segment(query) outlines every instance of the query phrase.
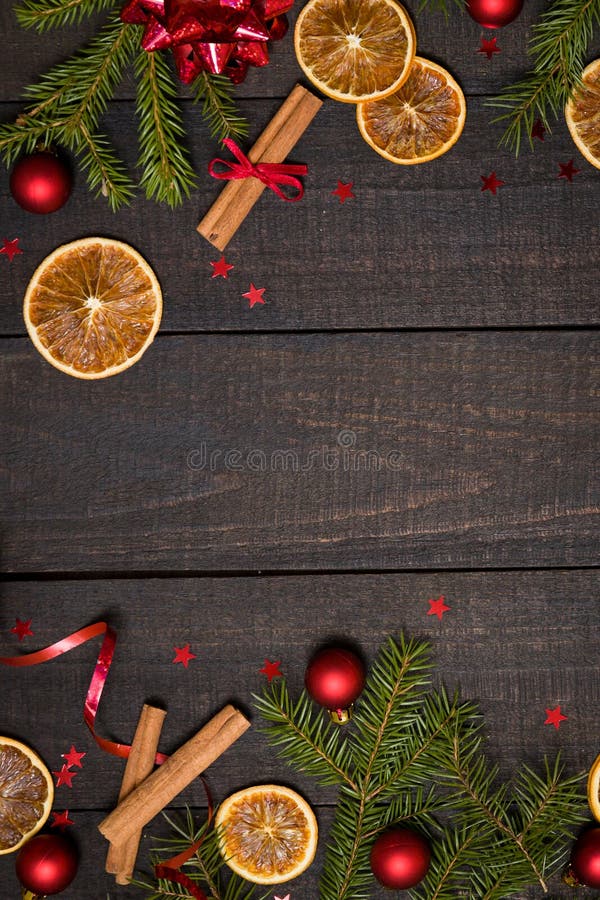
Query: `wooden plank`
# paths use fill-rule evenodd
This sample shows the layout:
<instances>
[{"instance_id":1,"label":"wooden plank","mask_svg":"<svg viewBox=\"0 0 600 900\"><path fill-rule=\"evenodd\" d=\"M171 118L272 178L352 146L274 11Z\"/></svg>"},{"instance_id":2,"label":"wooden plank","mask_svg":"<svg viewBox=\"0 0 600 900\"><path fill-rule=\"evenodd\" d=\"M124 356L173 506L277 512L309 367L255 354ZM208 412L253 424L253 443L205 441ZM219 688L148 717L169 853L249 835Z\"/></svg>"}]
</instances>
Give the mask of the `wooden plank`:
<instances>
[{"instance_id":1,"label":"wooden plank","mask_svg":"<svg viewBox=\"0 0 600 900\"><path fill-rule=\"evenodd\" d=\"M4 340L0 367L4 396L2 535L3 572L183 571L338 568L342 569L591 565L597 563L598 483L595 465L598 443L598 334L580 331L569 333L424 333L311 336L173 336L158 339L142 361L125 374L95 383L80 382L50 368L26 339Z\"/></svg>"},{"instance_id":2,"label":"wooden plank","mask_svg":"<svg viewBox=\"0 0 600 900\"><path fill-rule=\"evenodd\" d=\"M497 93L503 85L520 77L532 64L527 52L531 26L546 8L545 0L529 0L519 18L509 30L498 34L498 45L502 50L491 61L478 52L483 29L467 15L461 15L450 0L451 11L447 21L440 12L428 11L418 12L418 0L410 0L404 4L412 17L417 31L419 55L435 59L450 68L468 93L481 94ZM42 73L75 51L94 35L96 24L105 20L103 15L82 22L75 28L55 29L43 35L19 28L10 2L5 2L0 9L0 31L3 35L6 49L3 55L3 77L0 86L0 100L19 100L27 84L38 81ZM290 30L284 40L270 44L270 63L267 69L251 69L245 82L236 89L239 97L284 97L287 89L301 74L293 49L293 28L298 14L304 3L297 0L289 16ZM131 98L135 92L131 77L120 89L118 95L121 99ZM589 59L595 58L600 41L595 41L590 48ZM186 89L182 87L181 94L186 95Z\"/></svg>"},{"instance_id":3,"label":"wooden plank","mask_svg":"<svg viewBox=\"0 0 600 900\"><path fill-rule=\"evenodd\" d=\"M195 109L188 111L199 188L177 213L140 198L115 216L102 198L93 198L79 175L73 196L64 208L51 216L34 216L21 210L9 195L7 173L0 172L0 202L7 212L6 237L20 237L23 254L3 265L0 286L0 334L24 334L20 302L35 267L56 245L92 233L120 238L136 246L155 267L165 293L164 331L495 327L597 324L600 320L600 256L594 252L590 229L600 203L600 179L596 170L579 158L564 124L547 141L515 159L509 151L496 148L501 129L490 124L493 113L478 100L469 100L469 120L461 140L449 154L429 165L406 167L391 165L373 152L359 136L352 111L344 104L326 103L299 143L291 160L309 164L305 198L299 203L285 203L267 190L227 248L226 259L235 266L228 279L214 278L211 265L221 254L197 233L197 224L223 187L206 173L208 161L219 151L207 136ZM134 111L119 104L111 115L109 132L134 171L136 147ZM256 135L277 109L279 101L259 101L246 104ZM251 282L266 289L266 305L250 310L242 296ZM495 171L506 184L495 197L481 190L481 177ZM558 162L574 158L580 171L571 185L558 177ZM355 198L342 204L332 194L339 180L354 182Z\"/></svg>"},{"instance_id":4,"label":"wooden plank","mask_svg":"<svg viewBox=\"0 0 600 900\"><path fill-rule=\"evenodd\" d=\"M337 639L353 642L370 664L386 637L401 631L430 641L436 668L434 678L480 704L486 723L488 753L507 779L523 761L535 768L560 750L569 771L586 770L598 753L597 715L600 687L597 676L598 572L573 571L392 574L283 577L24 581L4 581L0 611L1 655L14 654L41 648L85 624L105 618L117 629L116 652L99 708L99 733L124 742L131 739L142 702L163 702L168 710L160 749L169 753L228 699L252 714L252 696L265 682L259 671L265 659L279 660L293 695L301 689L305 666L319 643ZM2 670L3 702L0 714L0 734L12 734L31 743L54 770L72 743L87 754L71 788L57 788L55 810L69 809L83 847L82 872L102 886L98 860L103 859L95 827L117 796L124 763L98 750L82 719L83 702L100 646L96 640L40 667ZM216 803L247 783L283 782L293 785L321 810L335 802L335 788L320 788L281 762L254 726L207 773ZM204 790L198 781L181 795L176 805L205 806ZM30 620L34 635L20 642L9 632L17 617ZM174 647L188 644L196 656L186 669L173 663ZM443 595L450 609L441 620L428 614L429 600ZM545 724L546 710L559 704L566 718L558 730ZM0 880L12 878L12 859L0 857ZM159 818L146 829L143 849L161 828ZM67 898L84 898L81 877ZM299 881L295 897L315 897L317 893L302 890ZM110 890L110 897L130 897L126 893Z\"/></svg>"}]
</instances>

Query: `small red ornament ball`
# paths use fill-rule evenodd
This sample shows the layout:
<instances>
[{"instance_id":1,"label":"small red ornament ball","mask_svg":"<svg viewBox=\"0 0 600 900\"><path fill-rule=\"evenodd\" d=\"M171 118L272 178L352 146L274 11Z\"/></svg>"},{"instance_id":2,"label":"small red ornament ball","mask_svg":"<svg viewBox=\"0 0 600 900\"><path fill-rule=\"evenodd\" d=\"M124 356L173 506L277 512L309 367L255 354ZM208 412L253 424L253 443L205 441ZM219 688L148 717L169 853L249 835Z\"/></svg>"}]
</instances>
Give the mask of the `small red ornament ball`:
<instances>
[{"instance_id":1,"label":"small red ornament ball","mask_svg":"<svg viewBox=\"0 0 600 900\"><path fill-rule=\"evenodd\" d=\"M571 855L570 866L579 883L596 889L600 888L600 827L592 827L583 832L575 842Z\"/></svg>"},{"instance_id":2,"label":"small red ornament ball","mask_svg":"<svg viewBox=\"0 0 600 900\"><path fill-rule=\"evenodd\" d=\"M485 28L494 29L502 27L510 23L518 16L522 9L524 0L468 0L467 5L467 9L472 18L479 24Z\"/></svg>"},{"instance_id":3,"label":"small red ornament ball","mask_svg":"<svg viewBox=\"0 0 600 900\"><path fill-rule=\"evenodd\" d=\"M77 872L78 864L78 855L75 847L68 839L60 835L42 834L33 837L23 845L16 858L16 874L23 887L35 894L48 895L56 894L64 890L73 880Z\"/></svg>"},{"instance_id":4,"label":"small red ornament ball","mask_svg":"<svg viewBox=\"0 0 600 900\"><path fill-rule=\"evenodd\" d=\"M15 165L10 176L10 190L14 199L21 207L29 212L40 214L52 213L64 205L70 196L72 184L71 174L65 163L52 153L43 151L22 157Z\"/></svg>"},{"instance_id":5,"label":"small red ornament ball","mask_svg":"<svg viewBox=\"0 0 600 900\"><path fill-rule=\"evenodd\" d=\"M362 691L365 683L365 672L363 664L357 655L348 650L337 648L327 648L318 652L309 663L305 673L305 686L311 697L319 704L330 710L345 709L353 703Z\"/></svg>"},{"instance_id":6,"label":"small red ornament ball","mask_svg":"<svg viewBox=\"0 0 600 900\"><path fill-rule=\"evenodd\" d=\"M405 890L415 886L423 879L429 870L431 851L429 844L423 836L408 829L398 828L383 833L372 846L370 857L371 869L375 877L384 887L397 890Z\"/></svg>"}]
</instances>

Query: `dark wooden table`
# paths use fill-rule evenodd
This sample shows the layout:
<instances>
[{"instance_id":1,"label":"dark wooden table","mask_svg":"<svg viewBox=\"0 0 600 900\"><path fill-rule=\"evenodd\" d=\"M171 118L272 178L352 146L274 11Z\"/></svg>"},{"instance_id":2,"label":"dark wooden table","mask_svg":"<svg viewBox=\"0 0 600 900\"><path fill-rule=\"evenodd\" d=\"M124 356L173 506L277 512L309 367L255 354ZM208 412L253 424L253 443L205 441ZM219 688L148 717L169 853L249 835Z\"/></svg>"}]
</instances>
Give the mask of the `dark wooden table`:
<instances>
[{"instance_id":1,"label":"dark wooden table","mask_svg":"<svg viewBox=\"0 0 600 900\"><path fill-rule=\"evenodd\" d=\"M228 280L210 278L218 254L194 229L221 187L204 173L217 148L190 102L183 104L200 186L176 212L139 199L117 215L88 193L79 175L70 202L53 216L32 216L15 205L3 170L0 238L20 238L21 256L0 259L2 427L0 656L38 649L93 621L108 620L118 633L117 650L99 711L99 732L129 742L143 701L158 700L169 709L161 748L169 753L229 699L249 711L264 659L278 659L296 691L313 648L333 637L354 641L370 660L385 636L400 630L429 639L444 682L479 702L486 717L490 756L506 778L523 761L535 767L560 748L570 771L586 770L600 750L598 654L598 423L600 174L578 154L563 123L517 158L497 145L501 132L485 100L526 70L529 29L546 4L531 0L518 21L497 35L501 52L489 60L477 51L483 31L466 15L414 14L420 54L443 62L464 86L469 108L464 134L451 153L429 165L403 168L384 162L359 138L351 107L327 101L293 154L310 167L303 203L285 205L267 191L226 250L233 269ZM23 292L35 266L58 244L95 233L126 240L148 257L163 285L165 308L159 336L141 362L120 377L94 383L68 378L44 363L26 336L21 311ZM82 707L99 646L92 642L42 667L2 671L0 732L29 741L55 770L72 743L88 754L72 788L57 788L55 810L68 809L82 850L81 870L64 900L139 897L104 874L105 843L95 827L117 798L123 764L98 750L83 722ZM2 121L16 117L24 87L81 43L89 25L42 37L19 29L7 0L0 11L4 48L0 96ZM293 774L253 728L208 771L216 799L255 781L292 783L315 805L325 831L336 794ZM290 35L273 49L270 67L252 71L239 90L240 106L256 137L300 76ZM135 160L133 94L126 83L105 119L105 128L131 165ZM315 899L318 864L288 889L293 900ZM11 856L0 859L0 898L19 895ZM206 805L199 781L178 798L178 807ZM266 305L250 308L242 296L251 282L265 289ZM172 664L174 647L189 644L196 657L187 668ZM505 183L496 196L481 191L481 177L494 171ZM443 595L450 610L442 619L427 615L428 599ZM331 193L338 181L353 182L355 198L342 204ZM30 621L33 634L20 643L11 631L17 617ZM559 706L568 719L557 729L545 724L546 709ZM158 820L146 829L139 862L146 866ZM556 175L571 157L580 171L571 184ZM557 878L552 897L572 896Z\"/></svg>"}]
</instances>

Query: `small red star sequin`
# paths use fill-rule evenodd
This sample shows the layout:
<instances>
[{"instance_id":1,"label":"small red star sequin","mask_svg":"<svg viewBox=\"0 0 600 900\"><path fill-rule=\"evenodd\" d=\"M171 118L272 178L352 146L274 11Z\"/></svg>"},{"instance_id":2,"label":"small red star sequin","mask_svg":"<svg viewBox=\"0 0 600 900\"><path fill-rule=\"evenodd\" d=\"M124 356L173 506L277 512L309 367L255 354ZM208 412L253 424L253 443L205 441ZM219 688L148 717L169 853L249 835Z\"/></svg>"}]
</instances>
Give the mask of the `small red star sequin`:
<instances>
[{"instance_id":1,"label":"small red star sequin","mask_svg":"<svg viewBox=\"0 0 600 900\"><path fill-rule=\"evenodd\" d=\"M348 199L354 199L356 195L352 192L353 182L344 183L338 179L338 187L330 193L339 197L339 202L344 203Z\"/></svg>"},{"instance_id":2,"label":"small red star sequin","mask_svg":"<svg viewBox=\"0 0 600 900\"><path fill-rule=\"evenodd\" d=\"M274 900L290 900L290 896L291 896L289 893L283 897L274 896Z\"/></svg>"},{"instance_id":3,"label":"small red star sequin","mask_svg":"<svg viewBox=\"0 0 600 900\"><path fill-rule=\"evenodd\" d=\"M69 818L69 810L65 810L61 813L54 811L52 812L53 820L51 824L51 828L60 828L63 832L67 826L74 824L74 821Z\"/></svg>"},{"instance_id":4,"label":"small red star sequin","mask_svg":"<svg viewBox=\"0 0 600 900\"><path fill-rule=\"evenodd\" d=\"M84 768L81 762L82 758L86 756L85 752L77 752L73 744L71 746L70 752L61 755L67 762L67 766L70 768L74 766L80 768Z\"/></svg>"},{"instance_id":5,"label":"small red star sequin","mask_svg":"<svg viewBox=\"0 0 600 900\"><path fill-rule=\"evenodd\" d=\"M228 272L234 268L233 264L227 263L223 254L220 259L216 262L211 262L210 264L213 268L212 278L220 276L226 279L229 277Z\"/></svg>"},{"instance_id":6,"label":"small red star sequin","mask_svg":"<svg viewBox=\"0 0 600 900\"><path fill-rule=\"evenodd\" d=\"M562 714L560 704L554 709L550 709L546 708L547 717L544 724L549 724L553 725L558 730L561 722L567 720L568 717Z\"/></svg>"},{"instance_id":7,"label":"small red star sequin","mask_svg":"<svg viewBox=\"0 0 600 900\"><path fill-rule=\"evenodd\" d=\"M11 629L11 633L18 635L19 642L27 636L33 636L33 632L31 629L31 619L29 620L23 621L16 617L16 625Z\"/></svg>"},{"instance_id":8,"label":"small red star sequin","mask_svg":"<svg viewBox=\"0 0 600 900\"><path fill-rule=\"evenodd\" d=\"M243 294L242 296L249 299L249 307L253 308L254 305L259 304L265 304L265 301L263 297L266 288L256 288L254 284L251 282L249 291Z\"/></svg>"},{"instance_id":9,"label":"small red star sequin","mask_svg":"<svg viewBox=\"0 0 600 900\"><path fill-rule=\"evenodd\" d=\"M570 182L572 182L575 175L580 173L581 170L577 169L574 165L573 158L567 164L559 163L560 169L560 173L555 177L560 178L564 178Z\"/></svg>"},{"instance_id":10,"label":"small red star sequin","mask_svg":"<svg viewBox=\"0 0 600 900\"><path fill-rule=\"evenodd\" d=\"M497 45L497 40L495 36L489 39L482 37L480 47L477 52L482 54L486 54L489 61L492 58L493 54L502 52L501 50Z\"/></svg>"},{"instance_id":11,"label":"small red star sequin","mask_svg":"<svg viewBox=\"0 0 600 900\"><path fill-rule=\"evenodd\" d=\"M494 171L487 177L482 175L481 178L483 182L483 186L481 188L481 192L488 190L493 194L496 195L497 189L506 183L496 177L496 172Z\"/></svg>"},{"instance_id":12,"label":"small red star sequin","mask_svg":"<svg viewBox=\"0 0 600 900\"><path fill-rule=\"evenodd\" d=\"M427 611L427 615L436 615L440 621L441 620L445 612L450 610L450 607L445 604L445 596L440 596L437 600L429 599L428 602L430 605L430 609Z\"/></svg>"},{"instance_id":13,"label":"small red star sequin","mask_svg":"<svg viewBox=\"0 0 600 900\"><path fill-rule=\"evenodd\" d=\"M282 673L279 671L279 667L282 661L278 660L273 662L265 658L263 668L259 669L260 674L264 674L268 678L269 683L276 677L283 677Z\"/></svg>"},{"instance_id":14,"label":"small red star sequin","mask_svg":"<svg viewBox=\"0 0 600 900\"><path fill-rule=\"evenodd\" d=\"M537 118L532 127L531 134L531 139L536 138L543 142L546 129L541 119Z\"/></svg>"},{"instance_id":15,"label":"small red star sequin","mask_svg":"<svg viewBox=\"0 0 600 900\"><path fill-rule=\"evenodd\" d=\"M22 249L19 248L19 237L11 240L4 238L3 241L3 245L0 249L0 253L6 254L11 263L15 255L18 255L23 253Z\"/></svg>"},{"instance_id":16,"label":"small red star sequin","mask_svg":"<svg viewBox=\"0 0 600 900\"><path fill-rule=\"evenodd\" d=\"M176 655L172 661L174 663L182 663L187 670L190 659L191 660L197 658L196 654L192 653L189 648L191 647L189 643L182 648L174 647Z\"/></svg>"},{"instance_id":17,"label":"small red star sequin","mask_svg":"<svg viewBox=\"0 0 600 900\"><path fill-rule=\"evenodd\" d=\"M64 784L71 788L72 788L72 779L79 773L71 771L67 765L63 764L60 771L53 771L52 774L56 776L56 786L58 787Z\"/></svg>"}]
</instances>

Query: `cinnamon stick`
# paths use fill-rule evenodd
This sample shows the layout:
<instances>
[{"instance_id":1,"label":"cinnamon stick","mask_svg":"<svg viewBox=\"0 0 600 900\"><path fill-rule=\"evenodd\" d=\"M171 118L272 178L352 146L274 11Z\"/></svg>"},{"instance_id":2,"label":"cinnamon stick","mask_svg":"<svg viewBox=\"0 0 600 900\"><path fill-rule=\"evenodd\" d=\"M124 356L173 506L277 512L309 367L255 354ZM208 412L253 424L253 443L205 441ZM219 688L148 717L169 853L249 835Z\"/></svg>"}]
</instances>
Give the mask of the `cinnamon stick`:
<instances>
[{"instance_id":1,"label":"cinnamon stick","mask_svg":"<svg viewBox=\"0 0 600 900\"><path fill-rule=\"evenodd\" d=\"M298 84L294 88L274 117L259 137L247 155L252 163L283 163L322 105L322 101L313 94ZM220 250L224 249L264 190L266 186L253 176L242 180L229 181L217 199L197 227L198 232Z\"/></svg>"},{"instance_id":2,"label":"cinnamon stick","mask_svg":"<svg viewBox=\"0 0 600 900\"><path fill-rule=\"evenodd\" d=\"M156 814L170 803L186 786L212 763L250 727L250 722L231 705L227 705L204 726L198 733L182 746L125 798L116 807L98 826L101 833L112 843L120 845L132 835L144 827Z\"/></svg>"},{"instance_id":3,"label":"cinnamon stick","mask_svg":"<svg viewBox=\"0 0 600 900\"><path fill-rule=\"evenodd\" d=\"M144 703L140 716L125 769L119 794L119 802L128 796L153 770L155 757L166 711ZM132 876L142 833L141 828L123 843L111 843L108 850L105 867L106 872L115 874L117 884L128 884Z\"/></svg>"}]
</instances>

